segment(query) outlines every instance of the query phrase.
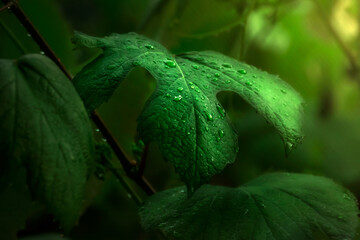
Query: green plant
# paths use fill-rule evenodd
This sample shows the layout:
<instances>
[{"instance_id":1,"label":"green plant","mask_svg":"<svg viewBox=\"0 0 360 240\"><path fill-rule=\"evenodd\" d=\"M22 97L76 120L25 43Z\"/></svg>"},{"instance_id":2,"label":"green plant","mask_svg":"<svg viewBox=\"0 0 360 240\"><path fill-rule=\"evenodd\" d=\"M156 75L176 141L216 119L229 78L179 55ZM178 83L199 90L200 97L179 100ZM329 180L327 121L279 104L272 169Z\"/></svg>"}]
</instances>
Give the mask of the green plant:
<instances>
[{"instance_id":1,"label":"green plant","mask_svg":"<svg viewBox=\"0 0 360 240\"><path fill-rule=\"evenodd\" d=\"M79 72L70 83L57 64L48 58L39 54L27 54L16 60L0 60L0 67L0 128L1 132L0 147L4 159L1 171L2 193L6 193L9 183L19 181L22 188L25 179L34 198L43 202L59 222L65 232L69 232L81 214L86 182L94 174L101 180L107 170L112 171L138 203L142 205L139 212L144 229L159 229L169 238L186 239L354 239L358 218L357 200L349 191L327 178L305 174L283 173L266 174L237 188L207 185L213 175L220 173L228 164L233 163L238 152L237 136L223 107L217 99L219 91L232 91L238 94L270 123L279 133L284 143L287 154L302 141L303 100L295 90L279 78L216 52L188 52L174 56L157 42L137 34L114 34L104 38L93 37L77 32L72 40L77 47L100 48L104 51ZM157 88L146 104L138 120L138 137L135 152L140 163L127 162L109 133L93 111L109 99L125 77L134 67L144 67L157 81ZM151 196L152 189L141 177L145 162L141 156L150 142L157 142L164 158L172 164L186 186L169 189L155 194L144 202L135 190L124 181L124 174L110 156L108 146L96 141L87 115L91 116L123 165L126 174Z\"/></svg>"}]
</instances>

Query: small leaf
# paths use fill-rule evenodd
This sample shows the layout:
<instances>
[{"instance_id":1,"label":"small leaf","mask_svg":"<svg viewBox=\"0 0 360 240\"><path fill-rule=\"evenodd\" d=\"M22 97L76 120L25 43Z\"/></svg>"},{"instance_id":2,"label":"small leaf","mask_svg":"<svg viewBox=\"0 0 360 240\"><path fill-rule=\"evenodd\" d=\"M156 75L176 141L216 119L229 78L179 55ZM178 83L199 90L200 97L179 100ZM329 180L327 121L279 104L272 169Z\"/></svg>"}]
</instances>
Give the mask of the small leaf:
<instances>
[{"instance_id":1,"label":"small leaf","mask_svg":"<svg viewBox=\"0 0 360 240\"><path fill-rule=\"evenodd\" d=\"M300 174L277 173L264 175L238 188L206 185L202 186L191 198L187 198L186 190L183 186L158 193L148 199L140 210L140 214L142 226L147 230L160 228L168 235L177 239L233 239L242 240L254 239L259 240L270 239L277 240L332 239L336 240L353 239L358 222L357 218L358 210L355 197L345 189L332 181L323 177Z\"/></svg>"},{"instance_id":2,"label":"small leaf","mask_svg":"<svg viewBox=\"0 0 360 240\"><path fill-rule=\"evenodd\" d=\"M176 170L192 192L204 183L208 182L213 175L220 172L228 164L234 162L238 146L236 133L231 126L224 110L216 98L216 94L221 91L233 91L239 94L272 124L278 130L284 141L286 148L290 150L300 142L303 137L302 132L302 100L297 92L279 78L218 53L210 52L191 52L174 57L160 44L134 33L122 35L116 34L103 38L95 38L77 32L73 40L78 46L99 47L103 48L103 53L80 72L74 79L74 83L89 112L108 100L118 85L134 67L141 66L147 69L157 81L158 87L148 101L138 121L138 131L141 138L147 143L151 141L158 142L164 158L174 164Z\"/></svg>"},{"instance_id":3,"label":"small leaf","mask_svg":"<svg viewBox=\"0 0 360 240\"><path fill-rule=\"evenodd\" d=\"M94 144L89 119L82 102L71 83L61 71L51 60L44 56L36 54L22 56L16 61L0 59L0 101L1 105L0 112L0 151L3 157L1 162L2 166L1 171L2 176L7 172L15 171L24 164L28 171L29 184L33 195L45 201L54 215L60 222L63 228L67 231L74 225L79 215L90 162L94 154Z\"/></svg>"}]
</instances>

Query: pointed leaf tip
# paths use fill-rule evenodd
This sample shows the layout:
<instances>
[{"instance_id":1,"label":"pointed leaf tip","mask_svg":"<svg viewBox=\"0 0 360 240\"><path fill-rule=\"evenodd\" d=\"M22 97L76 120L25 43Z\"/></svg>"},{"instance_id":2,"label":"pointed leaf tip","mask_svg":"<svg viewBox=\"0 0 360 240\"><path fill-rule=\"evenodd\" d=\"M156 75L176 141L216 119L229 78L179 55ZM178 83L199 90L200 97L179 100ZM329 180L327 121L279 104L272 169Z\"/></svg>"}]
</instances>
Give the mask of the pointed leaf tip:
<instances>
[{"instance_id":1,"label":"pointed leaf tip","mask_svg":"<svg viewBox=\"0 0 360 240\"><path fill-rule=\"evenodd\" d=\"M92 48L99 47L103 47L102 40L99 38L91 36L88 35L78 31L74 31L74 35L71 39L72 43L75 44L76 47L85 47Z\"/></svg>"}]
</instances>

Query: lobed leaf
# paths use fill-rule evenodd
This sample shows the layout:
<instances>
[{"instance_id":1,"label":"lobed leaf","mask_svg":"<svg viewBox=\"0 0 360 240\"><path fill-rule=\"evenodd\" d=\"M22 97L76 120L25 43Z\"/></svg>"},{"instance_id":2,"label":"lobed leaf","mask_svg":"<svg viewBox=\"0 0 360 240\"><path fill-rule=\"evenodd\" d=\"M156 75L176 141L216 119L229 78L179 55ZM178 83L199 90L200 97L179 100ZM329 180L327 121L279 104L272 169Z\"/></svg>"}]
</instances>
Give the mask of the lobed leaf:
<instances>
[{"instance_id":1,"label":"lobed leaf","mask_svg":"<svg viewBox=\"0 0 360 240\"><path fill-rule=\"evenodd\" d=\"M1 172L2 177L10 172L18 170L22 164L27 168L29 185L34 195L46 202L52 212L59 221L65 230L69 230L76 221L80 213L82 200L90 162L94 154L94 144L90 122L83 104L72 84L55 64L47 57L37 54L29 54L15 60L0 59L0 101L1 105L0 112L0 152L2 153Z\"/></svg>"},{"instance_id":2,"label":"lobed leaf","mask_svg":"<svg viewBox=\"0 0 360 240\"><path fill-rule=\"evenodd\" d=\"M99 47L103 49L103 53L85 67L74 79L74 83L89 112L108 100L118 85L134 67L139 66L146 68L154 77L159 85L148 101L138 121L138 133L145 143L152 141L158 142L164 158L172 163L189 188L191 193L197 188L208 181L215 174L220 172L228 164L234 162L238 146L236 133L231 126L224 110L216 98L216 94L221 91L234 91L250 104L278 130L284 141L287 149L291 149L299 143L303 137L302 132L302 100L298 93L287 84L277 77L215 52L191 52L175 56L171 55L163 46L145 37L133 33L121 35L116 33L104 38L91 37L81 33L76 33L73 41L77 46L94 47Z\"/></svg>"},{"instance_id":3,"label":"lobed leaf","mask_svg":"<svg viewBox=\"0 0 360 240\"><path fill-rule=\"evenodd\" d=\"M276 173L264 175L238 188L206 185L202 186L191 198L187 198L185 187L180 187L160 192L149 198L140 210L141 224L146 230L155 229L162 229L168 236L178 239L224 239L229 240L233 239L242 240L254 239L259 240L269 239L276 240L332 239L336 240L353 239L358 222L357 216L358 212L357 203L355 197L345 189L332 181L323 177L300 174Z\"/></svg>"}]
</instances>

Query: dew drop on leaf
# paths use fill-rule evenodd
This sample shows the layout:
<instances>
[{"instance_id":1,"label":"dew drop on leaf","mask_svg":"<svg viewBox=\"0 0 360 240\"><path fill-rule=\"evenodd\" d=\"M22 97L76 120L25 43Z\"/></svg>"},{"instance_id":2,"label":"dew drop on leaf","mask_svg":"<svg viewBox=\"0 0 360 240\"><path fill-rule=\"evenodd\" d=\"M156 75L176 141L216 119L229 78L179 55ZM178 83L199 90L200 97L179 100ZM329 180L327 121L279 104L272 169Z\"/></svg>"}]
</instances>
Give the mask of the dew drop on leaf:
<instances>
[{"instance_id":1,"label":"dew drop on leaf","mask_svg":"<svg viewBox=\"0 0 360 240\"><path fill-rule=\"evenodd\" d=\"M197 70L199 69L199 66L197 65L192 65L193 68Z\"/></svg>"},{"instance_id":2,"label":"dew drop on leaf","mask_svg":"<svg viewBox=\"0 0 360 240\"><path fill-rule=\"evenodd\" d=\"M232 65L228 64L229 63L226 63L222 64L222 66L228 68L232 68Z\"/></svg>"},{"instance_id":3,"label":"dew drop on leaf","mask_svg":"<svg viewBox=\"0 0 360 240\"><path fill-rule=\"evenodd\" d=\"M250 86L254 85L249 81L248 82L247 80L246 85Z\"/></svg>"},{"instance_id":4,"label":"dew drop on leaf","mask_svg":"<svg viewBox=\"0 0 360 240\"><path fill-rule=\"evenodd\" d=\"M216 106L219 113L222 117L225 117L226 113L225 111L220 104L217 104Z\"/></svg>"},{"instance_id":5,"label":"dew drop on leaf","mask_svg":"<svg viewBox=\"0 0 360 240\"><path fill-rule=\"evenodd\" d=\"M164 63L166 66L171 67L176 67L176 63L174 61L170 60L165 60Z\"/></svg>"},{"instance_id":6,"label":"dew drop on leaf","mask_svg":"<svg viewBox=\"0 0 360 240\"><path fill-rule=\"evenodd\" d=\"M221 138L224 136L224 131L223 130L219 130L218 133Z\"/></svg>"},{"instance_id":7,"label":"dew drop on leaf","mask_svg":"<svg viewBox=\"0 0 360 240\"><path fill-rule=\"evenodd\" d=\"M182 96L180 94L179 96L175 96L174 99L175 102L178 102L182 100Z\"/></svg>"},{"instance_id":8,"label":"dew drop on leaf","mask_svg":"<svg viewBox=\"0 0 360 240\"><path fill-rule=\"evenodd\" d=\"M248 72L244 69L242 69L238 70L239 73L244 75Z\"/></svg>"},{"instance_id":9,"label":"dew drop on leaf","mask_svg":"<svg viewBox=\"0 0 360 240\"><path fill-rule=\"evenodd\" d=\"M154 46L150 45L151 44L147 44L144 46L148 49L152 49L150 50L154 49Z\"/></svg>"},{"instance_id":10,"label":"dew drop on leaf","mask_svg":"<svg viewBox=\"0 0 360 240\"><path fill-rule=\"evenodd\" d=\"M245 210L243 215L248 215L246 214L250 211L247 209Z\"/></svg>"},{"instance_id":11,"label":"dew drop on leaf","mask_svg":"<svg viewBox=\"0 0 360 240\"><path fill-rule=\"evenodd\" d=\"M180 92L181 92L185 89L183 87L179 87L176 89Z\"/></svg>"},{"instance_id":12,"label":"dew drop on leaf","mask_svg":"<svg viewBox=\"0 0 360 240\"><path fill-rule=\"evenodd\" d=\"M209 121L213 121L213 115L210 113L206 113L207 118Z\"/></svg>"}]
</instances>

